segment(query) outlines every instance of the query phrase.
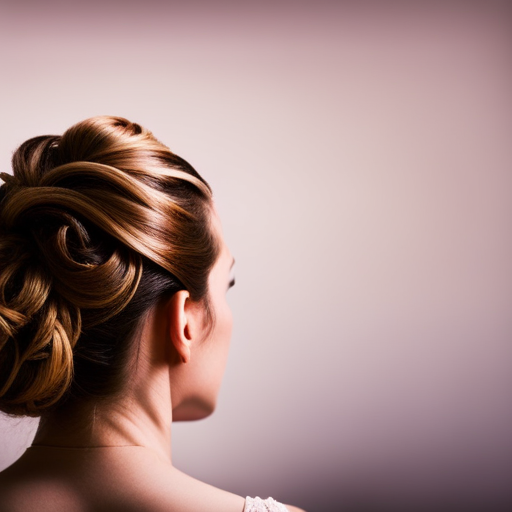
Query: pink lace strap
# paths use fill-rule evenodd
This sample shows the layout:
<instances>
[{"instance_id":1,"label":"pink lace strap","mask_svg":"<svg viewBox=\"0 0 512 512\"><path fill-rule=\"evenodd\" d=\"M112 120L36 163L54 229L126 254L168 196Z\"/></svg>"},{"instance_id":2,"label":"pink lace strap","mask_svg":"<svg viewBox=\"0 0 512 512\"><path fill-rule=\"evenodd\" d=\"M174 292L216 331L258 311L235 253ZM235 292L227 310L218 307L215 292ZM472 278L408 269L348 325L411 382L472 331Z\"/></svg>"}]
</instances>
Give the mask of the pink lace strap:
<instances>
[{"instance_id":1,"label":"pink lace strap","mask_svg":"<svg viewBox=\"0 0 512 512\"><path fill-rule=\"evenodd\" d=\"M264 500L258 497L254 498L246 497L244 512L288 512L284 505L276 501L270 497Z\"/></svg>"}]
</instances>

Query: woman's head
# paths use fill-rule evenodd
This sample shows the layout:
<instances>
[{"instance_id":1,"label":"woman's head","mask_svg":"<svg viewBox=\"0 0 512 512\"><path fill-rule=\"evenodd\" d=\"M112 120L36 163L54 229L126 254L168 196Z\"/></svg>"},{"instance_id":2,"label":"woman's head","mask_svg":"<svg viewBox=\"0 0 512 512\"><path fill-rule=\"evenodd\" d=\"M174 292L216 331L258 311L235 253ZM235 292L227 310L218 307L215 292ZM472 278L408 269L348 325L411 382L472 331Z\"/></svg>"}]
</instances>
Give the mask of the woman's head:
<instances>
[{"instance_id":1,"label":"woman's head","mask_svg":"<svg viewBox=\"0 0 512 512\"><path fill-rule=\"evenodd\" d=\"M150 132L122 118L96 117L77 124L60 136L37 137L24 143L13 156L13 177L3 175L5 183L0 189L0 409L8 413L37 416L66 400L108 399L120 391L126 381L131 344L145 315L156 303L186 289L192 301L203 305L211 322L215 313L209 302L210 272L217 261L222 245L212 219L211 189L191 166L154 138Z\"/></svg>"}]
</instances>

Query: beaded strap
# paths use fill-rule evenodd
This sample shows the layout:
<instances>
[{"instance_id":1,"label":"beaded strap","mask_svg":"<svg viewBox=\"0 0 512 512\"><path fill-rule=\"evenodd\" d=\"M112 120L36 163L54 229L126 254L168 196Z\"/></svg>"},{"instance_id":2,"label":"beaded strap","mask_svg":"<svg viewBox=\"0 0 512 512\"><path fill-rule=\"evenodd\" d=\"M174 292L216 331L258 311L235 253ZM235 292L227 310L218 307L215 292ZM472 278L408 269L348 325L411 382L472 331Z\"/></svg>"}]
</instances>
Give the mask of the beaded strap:
<instances>
[{"instance_id":1,"label":"beaded strap","mask_svg":"<svg viewBox=\"0 0 512 512\"><path fill-rule=\"evenodd\" d=\"M288 512L284 505L276 501L270 497L264 500L258 497L254 498L246 497L244 512Z\"/></svg>"}]
</instances>

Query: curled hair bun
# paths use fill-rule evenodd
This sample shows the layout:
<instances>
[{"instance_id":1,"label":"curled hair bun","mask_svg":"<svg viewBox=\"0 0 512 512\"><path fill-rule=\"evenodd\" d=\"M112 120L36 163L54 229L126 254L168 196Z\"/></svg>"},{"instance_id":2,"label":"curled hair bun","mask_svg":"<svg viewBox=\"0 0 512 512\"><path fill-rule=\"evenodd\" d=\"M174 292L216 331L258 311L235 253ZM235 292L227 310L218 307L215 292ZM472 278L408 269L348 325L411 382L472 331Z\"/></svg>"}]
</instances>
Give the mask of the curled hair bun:
<instances>
[{"instance_id":1,"label":"curled hair bun","mask_svg":"<svg viewBox=\"0 0 512 512\"><path fill-rule=\"evenodd\" d=\"M207 205L212 198L209 187L187 162L175 155L143 128L122 118L112 117L97 117L78 123L61 136L45 136L29 139L13 155L13 176L1 174L4 184L0 189L0 409L11 414L37 416L61 400L73 383L77 363L75 347L85 360L93 360L87 340L95 326L103 326L126 309L137 292L147 261L171 276L197 300L205 297L207 275L216 257L216 247L208 223ZM99 355L99 364L105 366L105 358Z\"/></svg>"}]
</instances>

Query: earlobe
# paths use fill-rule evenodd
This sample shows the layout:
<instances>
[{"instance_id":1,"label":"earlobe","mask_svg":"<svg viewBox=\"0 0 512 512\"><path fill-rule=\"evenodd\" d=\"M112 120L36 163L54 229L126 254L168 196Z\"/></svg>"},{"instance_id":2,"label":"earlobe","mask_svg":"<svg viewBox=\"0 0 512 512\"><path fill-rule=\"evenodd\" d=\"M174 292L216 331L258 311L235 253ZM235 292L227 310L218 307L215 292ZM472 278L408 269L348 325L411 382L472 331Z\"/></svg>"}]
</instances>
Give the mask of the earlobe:
<instances>
[{"instance_id":1,"label":"earlobe","mask_svg":"<svg viewBox=\"0 0 512 512\"><path fill-rule=\"evenodd\" d=\"M193 335L192 325L190 325L191 319L189 314L187 314L189 309L188 304L190 300L190 295L188 291L184 290L175 293L169 301L168 305L169 331L169 336L175 351L180 359L182 363L189 363L191 356L191 347Z\"/></svg>"}]
</instances>

